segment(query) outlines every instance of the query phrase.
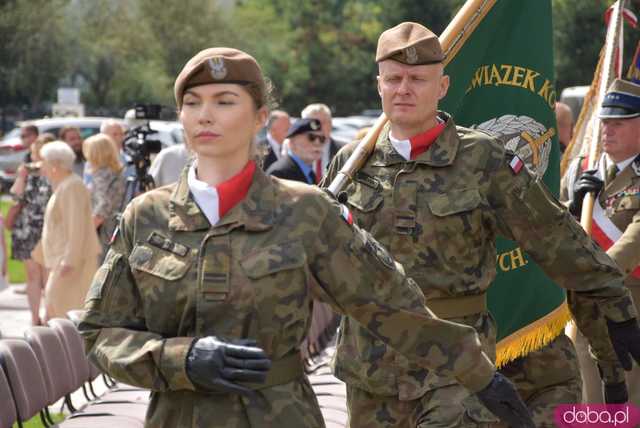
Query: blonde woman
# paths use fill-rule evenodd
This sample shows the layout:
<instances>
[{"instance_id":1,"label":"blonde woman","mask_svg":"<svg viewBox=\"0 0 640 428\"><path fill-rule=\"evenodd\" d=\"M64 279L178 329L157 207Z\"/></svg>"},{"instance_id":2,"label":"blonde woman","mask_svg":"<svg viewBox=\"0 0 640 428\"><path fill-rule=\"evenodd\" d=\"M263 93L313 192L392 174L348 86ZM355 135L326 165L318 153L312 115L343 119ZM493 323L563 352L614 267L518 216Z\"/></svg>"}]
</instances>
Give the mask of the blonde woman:
<instances>
[{"instance_id":1,"label":"blonde woman","mask_svg":"<svg viewBox=\"0 0 640 428\"><path fill-rule=\"evenodd\" d=\"M45 290L46 319L65 316L70 309L81 309L91 280L97 268L97 258L100 252L100 247L92 220L90 196L80 177L73 173L75 154L65 142L55 141L45 145L41 151L42 163L41 172L51 184L53 191L46 208L41 241L33 253L50 271Z\"/></svg>"},{"instance_id":2,"label":"blonde woman","mask_svg":"<svg viewBox=\"0 0 640 428\"><path fill-rule=\"evenodd\" d=\"M31 253L41 237L44 219L45 209L52 192L51 187L45 178L40 175L38 168L41 159L40 151L44 145L56 139L52 134L45 133L40 135L30 147L31 163L21 165L18 169L16 179L10 191L17 203L21 205L20 211L16 217L15 224L12 229L12 258L24 262L26 274L26 291L31 314L32 325L41 325L41 320L39 314L42 295L47 279L47 272L43 265L32 258Z\"/></svg>"},{"instance_id":3,"label":"blonde woman","mask_svg":"<svg viewBox=\"0 0 640 428\"><path fill-rule=\"evenodd\" d=\"M123 169L115 141L106 134L101 133L86 139L83 144L83 153L92 177L92 181L89 186L94 225L97 229L100 241L105 249L115 228L115 217L122 203L125 189L125 179L122 173Z\"/></svg>"}]
</instances>

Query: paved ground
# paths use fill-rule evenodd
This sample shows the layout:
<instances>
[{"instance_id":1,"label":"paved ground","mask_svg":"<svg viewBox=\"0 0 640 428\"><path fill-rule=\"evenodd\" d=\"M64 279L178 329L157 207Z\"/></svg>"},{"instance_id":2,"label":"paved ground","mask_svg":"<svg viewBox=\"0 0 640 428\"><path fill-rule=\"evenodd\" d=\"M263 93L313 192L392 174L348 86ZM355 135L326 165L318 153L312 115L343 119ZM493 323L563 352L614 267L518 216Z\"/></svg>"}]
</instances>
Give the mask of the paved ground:
<instances>
[{"instance_id":1,"label":"paved ground","mask_svg":"<svg viewBox=\"0 0 640 428\"><path fill-rule=\"evenodd\" d=\"M26 294L20 294L15 292L24 288L24 284L9 285L3 284L0 287L0 332L3 337L23 337L23 333L30 325L31 319L28 307Z\"/></svg>"}]
</instances>

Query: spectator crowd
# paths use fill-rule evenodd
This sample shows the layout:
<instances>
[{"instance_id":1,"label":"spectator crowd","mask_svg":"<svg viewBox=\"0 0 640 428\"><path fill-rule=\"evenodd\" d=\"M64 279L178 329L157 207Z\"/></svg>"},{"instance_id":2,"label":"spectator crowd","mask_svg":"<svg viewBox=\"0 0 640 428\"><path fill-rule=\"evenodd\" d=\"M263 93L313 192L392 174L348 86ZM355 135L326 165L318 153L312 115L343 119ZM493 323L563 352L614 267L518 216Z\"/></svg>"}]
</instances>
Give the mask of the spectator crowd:
<instances>
[{"instance_id":1,"label":"spectator crowd","mask_svg":"<svg viewBox=\"0 0 640 428\"><path fill-rule=\"evenodd\" d=\"M81 130L73 126L63 127L57 134L41 133L35 125L26 124L21 127L21 141L29 150L17 172L16 179L10 191L14 202L3 223L11 232L11 251L5 251L3 274L6 274L6 258L23 261L26 274L26 292L31 314L31 323L35 326L46 324L49 319L62 316L69 310L81 309L92 278L105 255L111 238L116 229L120 213L126 203L127 178L134 179L135 170L123 148L127 128L119 121L110 118L101 124L100 133L83 140ZM316 185L320 182L332 158L347 142L331 137L332 121L331 109L325 104L315 103L303 108L299 118L292 121L288 113L281 110L272 110L265 125L264 136L256 141L254 153L263 169L270 175ZM155 156L149 170L157 188L176 182L185 166L189 164L191 156L189 148L183 143L167 147Z\"/></svg>"}]
</instances>

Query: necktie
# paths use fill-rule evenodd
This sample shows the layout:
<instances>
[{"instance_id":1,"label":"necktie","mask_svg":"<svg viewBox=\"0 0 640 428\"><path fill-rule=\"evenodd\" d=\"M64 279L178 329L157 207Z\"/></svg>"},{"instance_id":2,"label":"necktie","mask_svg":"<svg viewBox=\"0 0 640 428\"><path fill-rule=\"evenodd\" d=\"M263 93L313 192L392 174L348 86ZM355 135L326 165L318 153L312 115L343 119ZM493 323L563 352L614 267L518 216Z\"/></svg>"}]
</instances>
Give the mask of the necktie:
<instances>
[{"instance_id":1,"label":"necktie","mask_svg":"<svg viewBox=\"0 0 640 428\"><path fill-rule=\"evenodd\" d=\"M607 169L607 173L606 180L607 184L611 183L615 178L618 172L618 168L616 164L611 164Z\"/></svg>"}]
</instances>

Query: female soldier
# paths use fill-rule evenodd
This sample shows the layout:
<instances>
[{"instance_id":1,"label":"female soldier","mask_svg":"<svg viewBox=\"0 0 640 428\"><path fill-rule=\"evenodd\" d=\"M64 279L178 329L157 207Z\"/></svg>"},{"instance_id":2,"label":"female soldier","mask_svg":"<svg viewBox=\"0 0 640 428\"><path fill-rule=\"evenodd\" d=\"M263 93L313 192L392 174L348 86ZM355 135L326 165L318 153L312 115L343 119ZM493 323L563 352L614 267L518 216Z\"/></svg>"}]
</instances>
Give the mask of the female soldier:
<instances>
[{"instance_id":1,"label":"female soldier","mask_svg":"<svg viewBox=\"0 0 640 428\"><path fill-rule=\"evenodd\" d=\"M86 312L80 325L92 361L116 379L153 390L146 426L187 427L244 427L257 426L324 427L316 399L303 371L298 349L309 327L313 297L355 318L384 341L413 360L454 377L490 402L495 395L518 406L516 394L498 377L472 329L437 319L426 309L424 299L415 283L404 276L403 270L374 239L351 223L349 213L317 188L266 176L251 159L252 143L267 116L265 83L258 63L246 53L230 48L211 48L196 54L177 77L174 90L180 119L196 161L184 170L179 182L138 196L126 209L109 252L87 296Z\"/></svg>"}]
</instances>

